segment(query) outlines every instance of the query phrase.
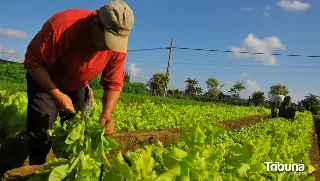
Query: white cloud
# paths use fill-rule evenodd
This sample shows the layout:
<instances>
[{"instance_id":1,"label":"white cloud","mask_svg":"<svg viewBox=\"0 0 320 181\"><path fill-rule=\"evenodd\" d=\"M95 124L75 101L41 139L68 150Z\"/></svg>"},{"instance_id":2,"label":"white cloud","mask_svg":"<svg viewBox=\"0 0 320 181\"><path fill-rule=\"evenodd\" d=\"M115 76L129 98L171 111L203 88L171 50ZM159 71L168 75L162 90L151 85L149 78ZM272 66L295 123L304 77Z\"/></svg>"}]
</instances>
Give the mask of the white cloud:
<instances>
[{"instance_id":1,"label":"white cloud","mask_svg":"<svg viewBox=\"0 0 320 181\"><path fill-rule=\"evenodd\" d=\"M142 70L139 67L138 69L134 63L131 63L129 67L129 73L131 74L130 81L133 82L141 82L146 83L152 78L153 74L158 73L166 73L161 69L158 70L160 71L155 71L147 73ZM174 76L172 75L170 75L170 83L174 80ZM136 74L134 73L135 71L136 73Z\"/></svg>"},{"instance_id":2,"label":"white cloud","mask_svg":"<svg viewBox=\"0 0 320 181\"><path fill-rule=\"evenodd\" d=\"M268 5L266 6L263 8L262 7L263 12L263 16L265 17L269 17L271 15L270 11L272 7L273 6Z\"/></svg>"},{"instance_id":3,"label":"white cloud","mask_svg":"<svg viewBox=\"0 0 320 181\"><path fill-rule=\"evenodd\" d=\"M244 90L240 92L240 96L247 99L248 98L250 97L248 96L251 96L253 92L258 91L263 91L263 90L260 86L257 81L248 79L248 81L247 79L244 83L245 90Z\"/></svg>"},{"instance_id":4,"label":"white cloud","mask_svg":"<svg viewBox=\"0 0 320 181\"><path fill-rule=\"evenodd\" d=\"M227 92L231 89L230 88L234 87L232 86L237 82L235 81L228 81L224 83L220 83L225 85L221 88L219 89L223 92L225 93L223 94L230 94Z\"/></svg>"},{"instance_id":5,"label":"white cloud","mask_svg":"<svg viewBox=\"0 0 320 181\"><path fill-rule=\"evenodd\" d=\"M241 8L242 11L253 11L255 9L252 7L244 7L246 8Z\"/></svg>"},{"instance_id":6,"label":"white cloud","mask_svg":"<svg viewBox=\"0 0 320 181\"><path fill-rule=\"evenodd\" d=\"M135 63L133 66L132 63L129 67L129 74L131 74L130 78L130 82L138 82L147 83L152 76L152 75L147 74L138 68L136 68ZM136 70L139 69L139 71Z\"/></svg>"},{"instance_id":7,"label":"white cloud","mask_svg":"<svg viewBox=\"0 0 320 181\"><path fill-rule=\"evenodd\" d=\"M250 91L252 93L256 91L260 91L261 89L258 83L256 82L258 81L252 80L246 80L245 83L246 90Z\"/></svg>"},{"instance_id":8,"label":"white cloud","mask_svg":"<svg viewBox=\"0 0 320 181\"><path fill-rule=\"evenodd\" d=\"M130 82L138 82L147 83L152 76L145 75L141 73L140 74L134 77L130 77Z\"/></svg>"},{"instance_id":9,"label":"white cloud","mask_svg":"<svg viewBox=\"0 0 320 181\"><path fill-rule=\"evenodd\" d=\"M0 45L0 59L16 62L20 62L21 64L24 60L24 55L16 53L13 49L9 49L5 47L2 45Z\"/></svg>"},{"instance_id":10,"label":"white cloud","mask_svg":"<svg viewBox=\"0 0 320 181\"><path fill-rule=\"evenodd\" d=\"M268 55L268 54L272 54L274 50L280 49L281 50L286 50L286 45L282 44L280 39L274 36L263 38L265 39L260 39L256 37L252 34L250 34L243 40L243 45L246 46L250 53L265 53L267 54L260 55L254 55L255 59L265 65L269 66L273 66L277 65L276 57L272 55ZM239 49L245 49L243 48L236 48ZM251 56L253 55L248 55Z\"/></svg>"},{"instance_id":11,"label":"white cloud","mask_svg":"<svg viewBox=\"0 0 320 181\"><path fill-rule=\"evenodd\" d=\"M132 63L131 63L129 67L129 75L130 73L132 77L138 76L136 75L140 72L140 68L136 67L136 64Z\"/></svg>"},{"instance_id":12,"label":"white cloud","mask_svg":"<svg viewBox=\"0 0 320 181\"><path fill-rule=\"evenodd\" d=\"M2 27L0 27L0 36L4 36L6 37L19 39L23 39L28 37L27 33L22 31L8 28L6 29Z\"/></svg>"},{"instance_id":13,"label":"white cloud","mask_svg":"<svg viewBox=\"0 0 320 181\"><path fill-rule=\"evenodd\" d=\"M263 15L265 17L269 17L271 14L267 12L264 12Z\"/></svg>"},{"instance_id":14,"label":"white cloud","mask_svg":"<svg viewBox=\"0 0 320 181\"><path fill-rule=\"evenodd\" d=\"M308 3L304 3L298 0L279 0L281 1L277 2L277 5L285 9L293 11L302 11L307 9L311 7L312 6Z\"/></svg>"},{"instance_id":15,"label":"white cloud","mask_svg":"<svg viewBox=\"0 0 320 181\"><path fill-rule=\"evenodd\" d=\"M231 51L233 51L233 53L228 55L232 56L233 55L235 57L240 58L244 57L242 58L246 58L250 56L248 53L237 53L240 52L247 52L245 48L241 48L233 46L231 47Z\"/></svg>"},{"instance_id":16,"label":"white cloud","mask_svg":"<svg viewBox=\"0 0 320 181\"><path fill-rule=\"evenodd\" d=\"M297 103L305 98L304 96L308 95L306 94L308 93L304 93L296 90L297 89L292 88L288 88L289 93L288 96L290 96L292 100L292 102Z\"/></svg>"}]
</instances>

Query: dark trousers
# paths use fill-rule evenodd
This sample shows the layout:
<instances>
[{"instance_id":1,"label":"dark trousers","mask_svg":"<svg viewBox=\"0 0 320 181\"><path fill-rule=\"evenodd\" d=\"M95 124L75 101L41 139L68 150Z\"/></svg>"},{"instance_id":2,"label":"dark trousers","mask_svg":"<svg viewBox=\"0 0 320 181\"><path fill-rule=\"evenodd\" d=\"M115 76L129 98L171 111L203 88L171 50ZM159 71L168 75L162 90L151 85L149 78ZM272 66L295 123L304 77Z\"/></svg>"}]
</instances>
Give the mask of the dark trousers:
<instances>
[{"instance_id":1,"label":"dark trousers","mask_svg":"<svg viewBox=\"0 0 320 181\"><path fill-rule=\"evenodd\" d=\"M52 128L56 120L58 115L62 118L61 122L72 119L74 115L69 113L63 112L58 110L55 104L49 94L45 92L39 84L33 79L28 72L26 76L27 80L27 94L28 98L27 115L26 123L27 129L28 150L29 160L29 165L39 165L44 164L46 160L46 156L50 150L52 144L51 139L47 131ZM89 95L89 91L87 87L84 87L77 91L67 92L63 92L71 98L74 107L77 112L82 109Z\"/></svg>"},{"instance_id":2,"label":"dark trousers","mask_svg":"<svg viewBox=\"0 0 320 181\"><path fill-rule=\"evenodd\" d=\"M279 109L280 102L275 103L277 102L271 102L270 105L271 113L271 117L274 118L278 116L277 111L278 107Z\"/></svg>"},{"instance_id":3,"label":"dark trousers","mask_svg":"<svg viewBox=\"0 0 320 181\"><path fill-rule=\"evenodd\" d=\"M280 107L279 109L279 113L278 116L286 119L294 120L296 112L296 110L292 107L287 107L289 108L284 107Z\"/></svg>"}]
</instances>

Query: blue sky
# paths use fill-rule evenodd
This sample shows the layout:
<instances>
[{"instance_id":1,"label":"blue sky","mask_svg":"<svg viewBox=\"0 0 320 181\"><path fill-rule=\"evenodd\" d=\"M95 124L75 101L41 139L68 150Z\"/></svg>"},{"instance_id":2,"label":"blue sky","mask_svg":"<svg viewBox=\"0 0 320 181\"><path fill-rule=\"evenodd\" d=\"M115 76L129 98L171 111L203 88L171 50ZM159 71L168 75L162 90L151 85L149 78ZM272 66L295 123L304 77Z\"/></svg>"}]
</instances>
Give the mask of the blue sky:
<instances>
[{"instance_id":1,"label":"blue sky","mask_svg":"<svg viewBox=\"0 0 320 181\"><path fill-rule=\"evenodd\" d=\"M248 0L227 0L223 1L211 0L205 0L200 3L196 1L169 0L153 1L142 0L136 1L126 1L133 10L135 15L135 25L132 31L129 42L129 49L168 47L172 38L176 47L198 48L258 52L309 55L319 55L320 26L318 22L320 2L315 0L302 0L298 1L286 0L262 0L258 1ZM227 86L221 90L226 92L235 81L244 82L246 89L241 95L246 97L256 90L261 90L267 92L272 84L281 83L287 86L294 101L300 100L309 93L320 95L320 87L318 83L320 64L320 58L289 57L281 56L272 57L264 55L259 57L217 52L211 52L173 49L170 88L185 89L184 80L188 77L198 80L201 87L206 88L205 82L207 78L214 77ZM82 8L94 10L108 1L60 0L53 1L43 0L20 1L16 0L3 0L0 7L0 47L3 52L14 52L24 54L28 43L39 30L45 21L56 12L72 8ZM133 81L147 81L154 72L166 71L169 50L150 51L130 52L127 61L127 70L131 71ZM15 60L12 54L1 53L3 58Z\"/></svg>"}]
</instances>

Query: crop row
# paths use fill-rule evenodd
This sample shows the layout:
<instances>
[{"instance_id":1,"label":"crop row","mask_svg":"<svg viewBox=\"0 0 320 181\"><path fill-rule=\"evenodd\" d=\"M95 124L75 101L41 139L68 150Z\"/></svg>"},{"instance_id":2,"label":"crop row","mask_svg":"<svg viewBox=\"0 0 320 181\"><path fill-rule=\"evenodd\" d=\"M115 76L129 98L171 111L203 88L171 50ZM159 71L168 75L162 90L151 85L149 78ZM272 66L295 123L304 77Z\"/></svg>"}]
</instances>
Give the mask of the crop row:
<instances>
[{"instance_id":1,"label":"crop row","mask_svg":"<svg viewBox=\"0 0 320 181\"><path fill-rule=\"evenodd\" d=\"M115 126L115 130L134 130L149 129L156 130L166 128L181 128L194 126L196 124L202 125L211 124L216 124L222 121L242 118L255 115L268 114L268 110L262 107L250 107L232 106L221 104L193 105L157 104L150 101L146 100L145 103L139 105L133 104L127 104L120 101L115 110L113 117L116 123ZM10 93L0 89L0 130L8 136L14 136L25 129L25 122L27 106L27 98L26 93L22 92ZM94 120L98 120L102 110L102 106L100 102L96 100Z\"/></svg>"},{"instance_id":2,"label":"crop row","mask_svg":"<svg viewBox=\"0 0 320 181\"><path fill-rule=\"evenodd\" d=\"M312 116L309 112L297 113L296 120L291 121L281 118L265 120L251 127L245 127L236 131L227 131L216 125L208 125L202 128L198 126L190 128L187 132L182 132L182 141L174 143L165 149L160 144L149 145L135 151L124 154L119 153L115 155L113 168L109 165L104 153L116 148L116 143L103 135L103 128L99 129L99 124L93 119L95 114L93 110L84 120L80 120L79 115L62 127L56 126L52 134L55 136L54 143L58 159L54 159L47 163L30 181L50 179L49 181L66 179L67 180L98 180L102 164L103 166L103 180L123 181L128 180L136 181L141 180L180 180L184 181L195 180L203 181L208 180L284 180L314 180L313 175L307 175L307 169L310 164L309 151L311 147L312 125ZM292 170L287 172L275 171L268 171L265 162L288 164L300 164L301 170Z\"/></svg>"}]
</instances>

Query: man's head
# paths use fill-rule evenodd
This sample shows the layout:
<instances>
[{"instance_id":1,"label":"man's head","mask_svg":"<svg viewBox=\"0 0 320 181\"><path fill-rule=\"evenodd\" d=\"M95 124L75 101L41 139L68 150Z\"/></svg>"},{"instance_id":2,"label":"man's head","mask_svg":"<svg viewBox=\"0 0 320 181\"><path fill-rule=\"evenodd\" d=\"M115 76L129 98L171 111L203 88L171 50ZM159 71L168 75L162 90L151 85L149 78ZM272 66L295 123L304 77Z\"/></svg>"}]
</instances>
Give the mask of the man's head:
<instances>
[{"instance_id":1,"label":"man's head","mask_svg":"<svg viewBox=\"0 0 320 181\"><path fill-rule=\"evenodd\" d=\"M104 5L100 7L98 14L93 22L93 26L91 30L91 40L94 46L99 50L111 49L112 50L118 52L126 53L128 45L128 39L130 32L134 25L134 15L130 7L126 3L121 0L115 0Z\"/></svg>"}]
</instances>

